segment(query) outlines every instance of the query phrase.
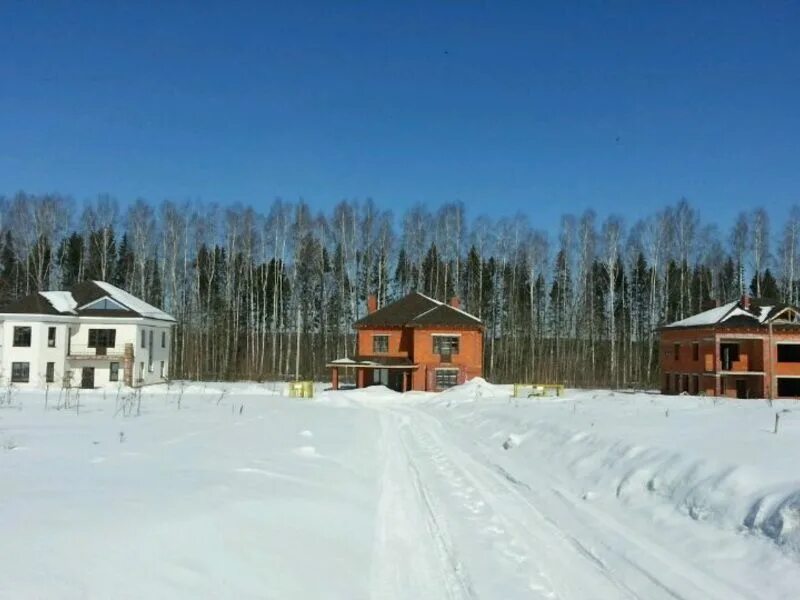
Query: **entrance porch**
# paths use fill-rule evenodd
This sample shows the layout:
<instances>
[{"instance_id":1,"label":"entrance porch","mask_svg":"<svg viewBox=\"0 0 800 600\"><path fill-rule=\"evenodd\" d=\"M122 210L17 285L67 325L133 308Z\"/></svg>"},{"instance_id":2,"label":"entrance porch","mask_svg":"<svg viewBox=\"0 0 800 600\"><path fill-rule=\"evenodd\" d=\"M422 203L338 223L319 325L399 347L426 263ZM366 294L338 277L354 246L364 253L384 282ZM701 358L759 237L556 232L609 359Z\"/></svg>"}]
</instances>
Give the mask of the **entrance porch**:
<instances>
[{"instance_id":1,"label":"entrance porch","mask_svg":"<svg viewBox=\"0 0 800 600\"><path fill-rule=\"evenodd\" d=\"M343 358L330 362L326 366L331 369L331 381L333 390L338 390L340 385L340 375L355 372L355 383L357 388L362 388L374 385L383 385L390 389L400 392L405 392L412 389L412 373L419 367L406 359L378 361L358 361L347 358Z\"/></svg>"}]
</instances>

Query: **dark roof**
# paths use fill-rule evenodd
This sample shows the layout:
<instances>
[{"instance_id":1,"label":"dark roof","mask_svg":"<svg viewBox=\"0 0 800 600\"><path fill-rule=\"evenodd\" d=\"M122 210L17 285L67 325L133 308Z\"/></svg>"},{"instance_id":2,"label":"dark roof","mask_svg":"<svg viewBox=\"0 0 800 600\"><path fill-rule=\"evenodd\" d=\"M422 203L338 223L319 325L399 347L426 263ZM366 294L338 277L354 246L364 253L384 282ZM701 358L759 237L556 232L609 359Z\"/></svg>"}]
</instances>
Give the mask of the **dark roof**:
<instances>
[{"instance_id":1,"label":"dark roof","mask_svg":"<svg viewBox=\"0 0 800 600\"><path fill-rule=\"evenodd\" d=\"M72 287L70 291L78 306L80 307L109 296L108 292L102 288L93 281L84 281ZM127 318L144 316L132 309L124 310L96 309L87 308L89 309L78 309L78 314L84 316L107 317L112 317Z\"/></svg>"},{"instance_id":2,"label":"dark roof","mask_svg":"<svg viewBox=\"0 0 800 600\"><path fill-rule=\"evenodd\" d=\"M476 317L445 304L442 304L416 317L409 325L414 326L433 326L438 325L461 326L473 327L481 323Z\"/></svg>"},{"instance_id":3,"label":"dark roof","mask_svg":"<svg viewBox=\"0 0 800 600\"><path fill-rule=\"evenodd\" d=\"M435 326L470 327L479 327L483 325L479 319L461 310L428 297L418 292L413 292L362 318L353 325L357 328L372 327L412 327Z\"/></svg>"},{"instance_id":4,"label":"dark roof","mask_svg":"<svg viewBox=\"0 0 800 600\"><path fill-rule=\"evenodd\" d=\"M727 328L766 328L770 324L789 327L796 327L800 321L776 319L782 312L788 309L793 317L800 312L798 308L776 300L764 298L751 298L746 303L743 299L715 307L661 327L661 330L696 328L722 327Z\"/></svg>"},{"instance_id":5,"label":"dark roof","mask_svg":"<svg viewBox=\"0 0 800 600\"><path fill-rule=\"evenodd\" d=\"M104 317L119 318L134 318L141 317L159 320L174 321L172 317L120 289L103 282L85 281L74 286L67 292L55 292L35 293L13 302L0 309L0 313ZM120 309L98 308L80 308L106 297Z\"/></svg>"},{"instance_id":6,"label":"dark roof","mask_svg":"<svg viewBox=\"0 0 800 600\"><path fill-rule=\"evenodd\" d=\"M38 293L34 293L17 300L3 307L0 312L6 313L29 314L38 314L57 315L61 314L44 297Z\"/></svg>"}]
</instances>

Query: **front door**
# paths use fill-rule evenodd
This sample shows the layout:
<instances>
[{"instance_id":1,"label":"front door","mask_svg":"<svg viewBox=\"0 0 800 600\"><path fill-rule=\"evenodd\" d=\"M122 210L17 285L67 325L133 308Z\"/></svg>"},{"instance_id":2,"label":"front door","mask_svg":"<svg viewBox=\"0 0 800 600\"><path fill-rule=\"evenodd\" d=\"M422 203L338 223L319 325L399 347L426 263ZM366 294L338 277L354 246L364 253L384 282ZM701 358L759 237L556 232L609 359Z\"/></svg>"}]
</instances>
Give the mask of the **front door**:
<instances>
[{"instance_id":1,"label":"front door","mask_svg":"<svg viewBox=\"0 0 800 600\"><path fill-rule=\"evenodd\" d=\"M94 367L83 367L82 370L81 384L81 388L90 389L94 388Z\"/></svg>"},{"instance_id":2,"label":"front door","mask_svg":"<svg viewBox=\"0 0 800 600\"><path fill-rule=\"evenodd\" d=\"M747 383L745 379L736 379L736 397L740 399L744 399L748 398Z\"/></svg>"}]
</instances>

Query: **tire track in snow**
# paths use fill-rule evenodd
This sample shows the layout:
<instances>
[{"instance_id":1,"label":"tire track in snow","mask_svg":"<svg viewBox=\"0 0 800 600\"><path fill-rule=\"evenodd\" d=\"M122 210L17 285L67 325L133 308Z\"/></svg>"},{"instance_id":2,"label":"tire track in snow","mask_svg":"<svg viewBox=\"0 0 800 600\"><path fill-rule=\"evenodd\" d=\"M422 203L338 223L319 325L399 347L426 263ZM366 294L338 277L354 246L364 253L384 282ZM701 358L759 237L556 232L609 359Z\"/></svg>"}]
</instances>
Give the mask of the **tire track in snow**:
<instances>
[{"instance_id":1,"label":"tire track in snow","mask_svg":"<svg viewBox=\"0 0 800 600\"><path fill-rule=\"evenodd\" d=\"M384 412L380 417L384 465L377 513L370 581L371 598L378 600L432 599L467 600L475 597L469 578L458 559L447 531L401 436L400 429L408 419L401 421Z\"/></svg>"},{"instance_id":2,"label":"tire track in snow","mask_svg":"<svg viewBox=\"0 0 800 600\"><path fill-rule=\"evenodd\" d=\"M473 440L470 446L479 452L465 450L455 443L447 443L441 438L446 426L432 415L415 410L418 420L418 429L437 439L442 448L447 448L465 468L465 472L475 476L485 474L514 497L515 501L504 504L510 512L526 511L541 521L541 526L570 544L581 555L591 562L622 590L635 597L677 599L694 598L727 600L748 597L724 582L696 568L682 557L674 556L661 547L592 506L578 503L550 485L537 492L528 482L521 481L488 457L488 447ZM580 535L591 540L593 547L573 534L575 530L581 531Z\"/></svg>"}]
</instances>

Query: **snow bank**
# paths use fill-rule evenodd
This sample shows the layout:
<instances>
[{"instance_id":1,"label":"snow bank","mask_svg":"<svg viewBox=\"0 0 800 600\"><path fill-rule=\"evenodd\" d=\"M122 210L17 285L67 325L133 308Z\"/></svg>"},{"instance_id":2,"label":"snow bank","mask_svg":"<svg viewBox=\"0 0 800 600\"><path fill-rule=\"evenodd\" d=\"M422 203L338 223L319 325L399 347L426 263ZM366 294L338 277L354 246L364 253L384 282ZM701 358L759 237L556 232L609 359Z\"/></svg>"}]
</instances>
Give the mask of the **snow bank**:
<instances>
[{"instance_id":1,"label":"snow bank","mask_svg":"<svg viewBox=\"0 0 800 600\"><path fill-rule=\"evenodd\" d=\"M718 401L696 397L673 397L594 391L573 391L564 398L565 402L518 402L513 409L499 404L475 404L469 393L453 404L461 423L476 429L480 437L510 451L518 468L537 463L555 464L579 484L578 495L599 496L658 520L667 506L685 518L733 531L744 531L765 536L800 559L800 474L795 463L800 453L800 405L788 402L770 405L761 401ZM783 411L779 435L772 434L775 411Z\"/></svg>"},{"instance_id":2,"label":"snow bank","mask_svg":"<svg viewBox=\"0 0 800 600\"><path fill-rule=\"evenodd\" d=\"M490 398L507 398L511 396L512 392L511 386L491 384L481 377L475 377L462 384L449 388L435 395L430 401L436 404L468 403Z\"/></svg>"}]
</instances>

